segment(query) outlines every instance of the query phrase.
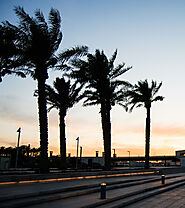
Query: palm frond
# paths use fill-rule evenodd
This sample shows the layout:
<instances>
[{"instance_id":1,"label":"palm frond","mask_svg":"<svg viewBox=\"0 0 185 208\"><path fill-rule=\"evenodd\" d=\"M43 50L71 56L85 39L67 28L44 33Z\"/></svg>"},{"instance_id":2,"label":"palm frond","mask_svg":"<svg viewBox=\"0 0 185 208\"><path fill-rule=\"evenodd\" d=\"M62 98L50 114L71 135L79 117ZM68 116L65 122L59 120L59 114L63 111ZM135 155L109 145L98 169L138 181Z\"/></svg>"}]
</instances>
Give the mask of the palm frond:
<instances>
[{"instance_id":1,"label":"palm frond","mask_svg":"<svg viewBox=\"0 0 185 208\"><path fill-rule=\"evenodd\" d=\"M48 30L47 24L45 20L44 16L40 9L36 9L38 10L35 10L35 15L38 23L43 25L47 31L47 28Z\"/></svg>"},{"instance_id":2,"label":"palm frond","mask_svg":"<svg viewBox=\"0 0 185 208\"><path fill-rule=\"evenodd\" d=\"M61 19L59 11L55 9L51 8L49 15L49 21L50 25L49 30L50 34L53 35L53 36L55 40L60 30Z\"/></svg>"},{"instance_id":3,"label":"palm frond","mask_svg":"<svg viewBox=\"0 0 185 208\"><path fill-rule=\"evenodd\" d=\"M123 87L127 87L131 88L132 86L132 84L127 81L121 80L113 80L115 81L111 81L111 87L121 87L119 86Z\"/></svg>"},{"instance_id":4,"label":"palm frond","mask_svg":"<svg viewBox=\"0 0 185 208\"><path fill-rule=\"evenodd\" d=\"M74 47L70 49L68 49L58 54L58 60L63 64L73 58L74 58L74 60L78 57L80 57L86 55L87 55L88 51L88 47L86 46L77 46L75 47ZM73 66L73 63L72 64Z\"/></svg>"},{"instance_id":5,"label":"palm frond","mask_svg":"<svg viewBox=\"0 0 185 208\"><path fill-rule=\"evenodd\" d=\"M160 82L158 86L154 87L153 92L153 96L155 96L155 95L159 90L162 85L162 82ZM156 83L156 85L157 85L157 84Z\"/></svg>"},{"instance_id":6,"label":"palm frond","mask_svg":"<svg viewBox=\"0 0 185 208\"><path fill-rule=\"evenodd\" d=\"M131 105L130 111L132 111L134 107L138 107L145 106L146 108L151 106L151 103L155 101L161 101L165 98L161 96L154 97L154 96L159 90L162 84L161 82L157 87L157 82L153 81L152 80L151 87L150 87L147 80L143 80L145 81L138 81L138 83L133 86L131 90L130 89L128 90L124 93L125 97L127 97L128 101L127 99L126 105L129 106Z\"/></svg>"},{"instance_id":7,"label":"palm frond","mask_svg":"<svg viewBox=\"0 0 185 208\"><path fill-rule=\"evenodd\" d=\"M65 72L68 71L72 71L73 67L70 66L66 64L59 64L55 66L55 67L56 70L60 70ZM66 74L67 76L67 73L63 73ZM69 72L68 75L70 76Z\"/></svg>"},{"instance_id":8,"label":"palm frond","mask_svg":"<svg viewBox=\"0 0 185 208\"><path fill-rule=\"evenodd\" d=\"M91 101L87 99L87 100L83 102L83 105L84 107L89 106L99 105L100 103L96 101Z\"/></svg>"},{"instance_id":9,"label":"palm frond","mask_svg":"<svg viewBox=\"0 0 185 208\"><path fill-rule=\"evenodd\" d=\"M117 49L116 49L109 61L109 67L112 68L113 68L115 59L116 59L117 53Z\"/></svg>"},{"instance_id":10,"label":"palm frond","mask_svg":"<svg viewBox=\"0 0 185 208\"><path fill-rule=\"evenodd\" d=\"M138 108L143 106L144 105L140 103L135 107Z\"/></svg>"},{"instance_id":11,"label":"palm frond","mask_svg":"<svg viewBox=\"0 0 185 208\"><path fill-rule=\"evenodd\" d=\"M105 100L106 105L113 105L124 100L122 92L124 89L132 86L131 84L125 81L116 79L115 78L121 75L130 69L131 67L124 68L126 64L121 64L114 68L114 62L116 58L117 54L117 49L112 56L109 61L103 50L101 51L97 49L94 54L88 53L87 55L87 59L76 58L72 58L68 63L73 67L67 72L70 74L71 78L76 80L85 86L85 91L82 95L87 98L84 102L85 105L96 103L94 104L100 104L101 99ZM61 55L61 60L65 60L65 56L68 57L65 53ZM69 57L72 55L70 53Z\"/></svg>"},{"instance_id":12,"label":"palm frond","mask_svg":"<svg viewBox=\"0 0 185 208\"><path fill-rule=\"evenodd\" d=\"M131 113L136 105L138 103L135 103L130 107L129 112Z\"/></svg>"},{"instance_id":13,"label":"palm frond","mask_svg":"<svg viewBox=\"0 0 185 208\"><path fill-rule=\"evenodd\" d=\"M77 68L76 72L78 70L78 71L83 70L88 66L88 63L85 61L81 59L72 59L70 62L70 63L73 67ZM79 70L77 69L81 69Z\"/></svg>"},{"instance_id":14,"label":"palm frond","mask_svg":"<svg viewBox=\"0 0 185 208\"><path fill-rule=\"evenodd\" d=\"M22 23L35 24L35 21L32 19L34 18L32 18L24 11L23 7L17 6L18 7L14 7L14 10L17 16L20 18L21 22Z\"/></svg>"},{"instance_id":15,"label":"palm frond","mask_svg":"<svg viewBox=\"0 0 185 208\"><path fill-rule=\"evenodd\" d=\"M65 81L65 79L63 78L56 78L56 79L53 84L54 88L53 89L50 85L46 85L46 94L47 104L51 107L47 108L49 109L49 111L54 108L59 109L62 111L68 112L67 111L68 109L73 107L74 105L75 104L80 101L83 97L80 93L83 86L77 87L77 83L75 83L72 85L71 86L70 81ZM37 96L38 96L38 91L35 91L34 95Z\"/></svg>"},{"instance_id":16,"label":"palm frond","mask_svg":"<svg viewBox=\"0 0 185 208\"><path fill-rule=\"evenodd\" d=\"M59 11L55 9L51 8L49 15L49 24L50 22L49 30L50 38L50 42L52 46L53 52L57 50L61 42L62 38L62 32L60 31L61 23L61 19Z\"/></svg>"},{"instance_id":17,"label":"palm frond","mask_svg":"<svg viewBox=\"0 0 185 208\"><path fill-rule=\"evenodd\" d=\"M152 98L152 102L159 101L163 101L164 99L164 97L162 96L159 96L155 97L153 100Z\"/></svg>"},{"instance_id":18,"label":"palm frond","mask_svg":"<svg viewBox=\"0 0 185 208\"><path fill-rule=\"evenodd\" d=\"M54 105L50 105L47 110L49 112L54 108L56 107Z\"/></svg>"}]
</instances>

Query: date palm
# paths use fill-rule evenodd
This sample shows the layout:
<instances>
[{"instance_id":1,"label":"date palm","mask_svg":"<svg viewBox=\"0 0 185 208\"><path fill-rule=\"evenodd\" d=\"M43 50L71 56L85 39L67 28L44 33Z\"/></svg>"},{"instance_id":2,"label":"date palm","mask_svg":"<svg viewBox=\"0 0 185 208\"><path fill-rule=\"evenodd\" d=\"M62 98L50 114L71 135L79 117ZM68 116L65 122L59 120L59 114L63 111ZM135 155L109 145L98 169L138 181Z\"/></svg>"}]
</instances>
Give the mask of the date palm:
<instances>
[{"instance_id":1,"label":"date palm","mask_svg":"<svg viewBox=\"0 0 185 208\"><path fill-rule=\"evenodd\" d=\"M159 90L162 85L162 82L157 85L157 82L153 80L150 87L147 80L143 81L139 81L138 84L134 85L132 88L132 89L127 90L124 96L126 96L128 100L125 106L126 106L126 110L128 110L128 106L131 106L129 110L130 110L130 112L135 108L133 107L138 107L145 106L147 115L146 120L145 139L145 168L149 168L149 162L150 142L150 116L151 104L156 101L161 101L165 98L161 96L156 96Z\"/></svg>"},{"instance_id":2,"label":"date palm","mask_svg":"<svg viewBox=\"0 0 185 208\"><path fill-rule=\"evenodd\" d=\"M56 79L53 84L54 88L48 85L46 85L46 89L47 103L51 106L48 108L48 112L49 111L54 108L58 109L59 111L60 140L60 146L61 164L61 168L64 169L66 168L66 143L65 124L65 118L67 114L67 111L71 108L78 102L83 98L80 94L81 88L82 90L82 85L79 87L77 87L77 83L75 83L71 85L70 81L66 82L64 78L56 78Z\"/></svg>"},{"instance_id":3,"label":"date palm","mask_svg":"<svg viewBox=\"0 0 185 208\"><path fill-rule=\"evenodd\" d=\"M41 172L48 172L48 130L47 109L46 102L45 83L48 77L48 69L52 67L56 64L57 60L55 54L61 42L62 38L62 34L60 30L61 20L60 15L58 11L52 8L49 13L48 24L45 20L43 13L39 10L35 10L35 18L31 17L26 13L22 7L15 7L15 12L19 19L20 20L18 26L13 25L8 22L4 22L4 27L11 31L17 35L15 46L17 49L18 53L15 60L14 65L16 69L23 69L26 73L30 74L33 78L37 80L38 88L38 104L39 114L40 136L41 157L40 166Z\"/></svg>"},{"instance_id":4,"label":"date palm","mask_svg":"<svg viewBox=\"0 0 185 208\"><path fill-rule=\"evenodd\" d=\"M71 62L73 69L69 76L76 79L81 84L85 85L85 90L83 95L86 99L84 102L84 106L93 105L100 105L100 110L102 122L103 138L104 142L105 162L105 169L110 170L111 168L111 120L110 116L111 106L113 106L117 103L120 104L125 99L122 95L122 90L125 86L129 86L129 83L116 78L127 71L132 67L125 67L124 63L114 67L114 62L116 58L117 54L117 49L109 61L103 51L96 50L95 54L87 54L87 60L81 59L76 59Z\"/></svg>"}]
</instances>

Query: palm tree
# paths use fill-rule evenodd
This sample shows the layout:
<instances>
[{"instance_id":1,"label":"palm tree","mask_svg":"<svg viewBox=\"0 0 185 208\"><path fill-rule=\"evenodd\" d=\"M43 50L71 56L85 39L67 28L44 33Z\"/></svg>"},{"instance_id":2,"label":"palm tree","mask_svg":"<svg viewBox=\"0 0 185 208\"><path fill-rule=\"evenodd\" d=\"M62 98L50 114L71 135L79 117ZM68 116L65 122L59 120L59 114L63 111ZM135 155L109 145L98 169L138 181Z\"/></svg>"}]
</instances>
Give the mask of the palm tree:
<instances>
[{"instance_id":1,"label":"palm tree","mask_svg":"<svg viewBox=\"0 0 185 208\"><path fill-rule=\"evenodd\" d=\"M54 108L58 109L59 111L60 140L60 146L61 164L61 168L64 169L66 168L66 143L65 124L65 118L67 114L67 111L71 108L78 102L83 98L80 94L80 92L83 86L77 87L77 83L74 83L72 86L69 80L66 82L64 78L56 78L56 79L53 84L54 88L48 85L46 85L46 89L47 103L51 106L48 108L48 112L49 111Z\"/></svg>"},{"instance_id":2,"label":"palm tree","mask_svg":"<svg viewBox=\"0 0 185 208\"><path fill-rule=\"evenodd\" d=\"M32 77L37 80L38 86L38 102L39 114L40 136L41 157L40 166L41 172L48 172L48 130L47 109L46 102L45 83L48 76L48 69L52 67L56 64L57 60L55 54L61 42L62 38L62 34L60 30L61 19L58 11L52 8L49 14L49 26L46 21L43 14L40 10L35 10L35 18L30 17L24 10L22 7L15 7L15 12L19 19L19 25L15 26L7 22L4 23L4 27L13 32L18 36L16 40L16 47L18 51L17 59L15 61L15 68L22 68L27 73L31 74Z\"/></svg>"},{"instance_id":3,"label":"palm tree","mask_svg":"<svg viewBox=\"0 0 185 208\"><path fill-rule=\"evenodd\" d=\"M84 102L84 106L93 105L100 105L100 110L102 122L103 138L104 142L105 162L105 169L110 170L111 168L111 120L110 116L111 106L114 106L116 103L120 104L124 99L122 91L125 86L129 86L129 83L121 80L115 79L127 71L132 67L125 67L124 63L114 67L114 62L116 58L117 54L117 49L109 61L103 51L96 50L94 55L89 53L87 56L87 60L81 59L76 59L71 61L70 63L73 69L70 74L71 77L76 79L81 84L85 85L85 90L83 95L86 99Z\"/></svg>"},{"instance_id":4,"label":"palm tree","mask_svg":"<svg viewBox=\"0 0 185 208\"><path fill-rule=\"evenodd\" d=\"M38 104L39 114L40 136L40 143L41 153L40 168L41 172L48 172L48 127L47 112L46 99L45 84L48 77L48 69L57 65L58 59L56 52L61 42L62 38L62 32L60 31L61 23L61 19L58 10L52 8L49 13L48 21L49 25L45 20L43 13L39 10L35 10L35 18L31 17L26 13L22 7L15 7L15 12L20 20L19 25L17 26L11 24L7 21L3 23L3 27L8 31L11 31L17 39L13 42L16 49L16 55L12 60L11 67L16 71L23 70L25 74L30 74L33 78L37 80L38 86ZM77 47L70 50L65 50L69 53L63 54L64 58L62 64L64 67L66 61L72 56L76 57L76 54L82 54L87 51L87 47Z\"/></svg>"},{"instance_id":5,"label":"palm tree","mask_svg":"<svg viewBox=\"0 0 185 208\"><path fill-rule=\"evenodd\" d=\"M152 102L159 101L161 101L165 98L161 96L156 96L157 93L162 85L162 82L157 85L157 82L152 80L151 87L149 85L147 80L143 81L139 81L138 84L134 85L132 88L132 89L127 90L124 94L127 98L128 99L125 106L127 111L129 106L131 105L130 109L130 113L134 108L135 107L139 107L143 106L146 108L147 118L146 116L145 143L145 168L149 168L149 161L150 141L150 111Z\"/></svg>"}]
</instances>

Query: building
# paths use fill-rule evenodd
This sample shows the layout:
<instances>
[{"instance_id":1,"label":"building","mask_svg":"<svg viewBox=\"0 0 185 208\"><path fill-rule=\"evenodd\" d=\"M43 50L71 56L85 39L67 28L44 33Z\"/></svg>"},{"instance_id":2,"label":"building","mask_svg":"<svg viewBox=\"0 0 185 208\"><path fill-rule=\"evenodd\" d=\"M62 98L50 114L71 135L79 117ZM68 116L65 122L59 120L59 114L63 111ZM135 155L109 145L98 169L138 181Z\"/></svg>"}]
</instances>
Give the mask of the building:
<instances>
[{"instance_id":1,"label":"building","mask_svg":"<svg viewBox=\"0 0 185 208\"><path fill-rule=\"evenodd\" d=\"M87 165L87 166L91 168L96 165L97 167L97 165L104 166L104 158L102 157L82 157L81 159L81 163L83 163Z\"/></svg>"},{"instance_id":2,"label":"building","mask_svg":"<svg viewBox=\"0 0 185 208\"><path fill-rule=\"evenodd\" d=\"M0 157L0 170L7 170L10 166L10 158L8 157Z\"/></svg>"},{"instance_id":3,"label":"building","mask_svg":"<svg viewBox=\"0 0 185 208\"><path fill-rule=\"evenodd\" d=\"M176 151L176 156L179 160L180 158L180 163L181 167L185 167L185 150L178 150L180 151Z\"/></svg>"}]
</instances>

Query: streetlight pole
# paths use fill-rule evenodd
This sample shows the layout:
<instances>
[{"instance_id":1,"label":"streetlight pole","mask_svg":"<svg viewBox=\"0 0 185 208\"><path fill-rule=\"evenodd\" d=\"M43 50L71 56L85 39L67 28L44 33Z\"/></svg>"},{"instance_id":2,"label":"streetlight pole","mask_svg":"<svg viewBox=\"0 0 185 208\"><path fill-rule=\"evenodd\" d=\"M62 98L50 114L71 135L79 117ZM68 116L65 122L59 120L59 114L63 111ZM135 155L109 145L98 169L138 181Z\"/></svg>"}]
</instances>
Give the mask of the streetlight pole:
<instances>
[{"instance_id":1,"label":"streetlight pole","mask_svg":"<svg viewBox=\"0 0 185 208\"><path fill-rule=\"evenodd\" d=\"M129 153L129 168L130 166L130 151L126 151Z\"/></svg>"},{"instance_id":2,"label":"streetlight pole","mask_svg":"<svg viewBox=\"0 0 185 208\"><path fill-rule=\"evenodd\" d=\"M82 157L82 146L80 146L80 167L81 169L82 161L81 163Z\"/></svg>"},{"instance_id":3,"label":"streetlight pole","mask_svg":"<svg viewBox=\"0 0 185 208\"><path fill-rule=\"evenodd\" d=\"M82 146L80 146L80 159L82 156Z\"/></svg>"},{"instance_id":4,"label":"streetlight pole","mask_svg":"<svg viewBox=\"0 0 185 208\"><path fill-rule=\"evenodd\" d=\"M79 143L79 137L75 140L77 140L77 150L76 163L76 170L78 167L78 155Z\"/></svg>"},{"instance_id":5,"label":"streetlight pole","mask_svg":"<svg viewBox=\"0 0 185 208\"><path fill-rule=\"evenodd\" d=\"M116 156L115 149L112 150L114 151L113 155L114 159Z\"/></svg>"},{"instance_id":6,"label":"streetlight pole","mask_svg":"<svg viewBox=\"0 0 185 208\"><path fill-rule=\"evenodd\" d=\"M20 128L17 130L18 134L18 139L17 146L16 159L15 168L17 168L18 160L18 156L19 146L20 138L21 128Z\"/></svg>"}]
</instances>

